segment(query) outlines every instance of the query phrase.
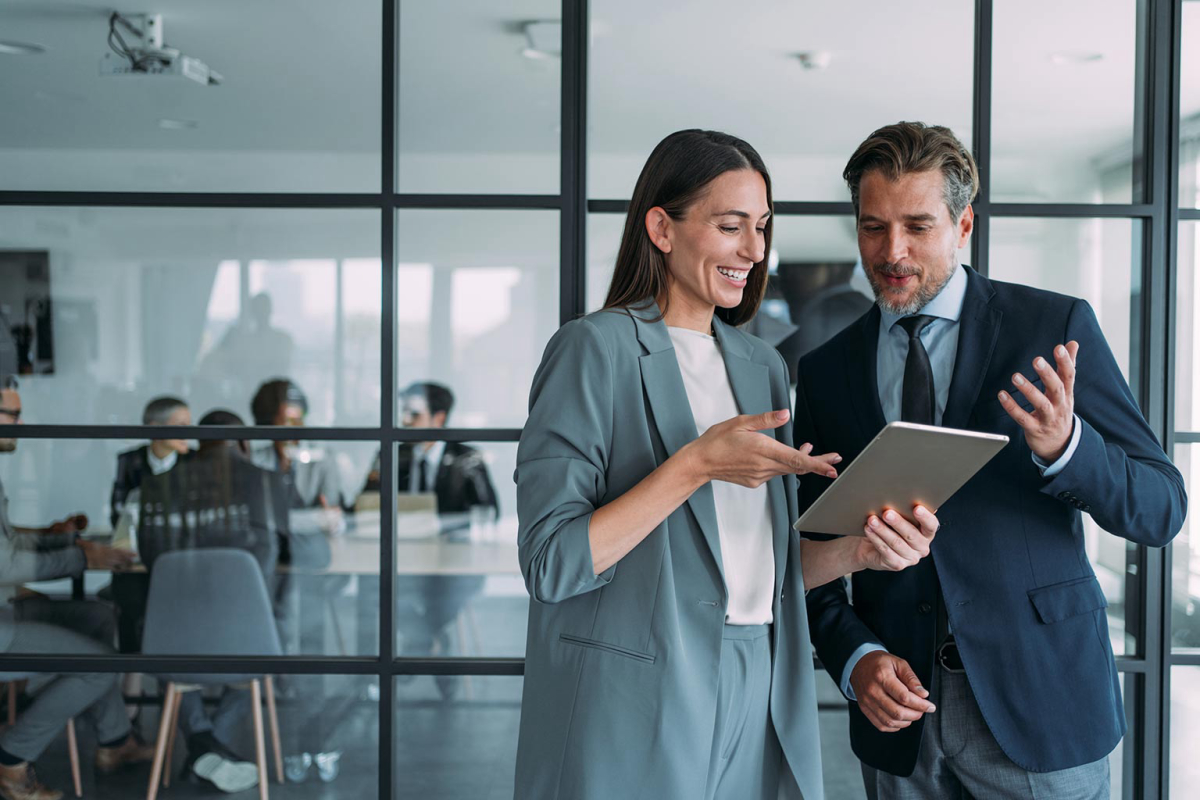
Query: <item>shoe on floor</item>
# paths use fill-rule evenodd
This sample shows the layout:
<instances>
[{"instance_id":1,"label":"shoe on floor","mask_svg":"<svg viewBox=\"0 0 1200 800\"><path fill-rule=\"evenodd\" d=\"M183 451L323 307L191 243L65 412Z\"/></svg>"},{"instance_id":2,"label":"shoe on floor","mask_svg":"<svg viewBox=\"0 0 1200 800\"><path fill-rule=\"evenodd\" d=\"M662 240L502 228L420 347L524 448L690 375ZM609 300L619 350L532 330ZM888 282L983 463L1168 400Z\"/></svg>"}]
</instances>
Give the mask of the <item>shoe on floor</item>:
<instances>
[{"instance_id":1,"label":"shoe on floor","mask_svg":"<svg viewBox=\"0 0 1200 800\"><path fill-rule=\"evenodd\" d=\"M63 792L51 789L41 784L37 778L32 765L27 762L12 766L0 765L0 797L4 800L62 800Z\"/></svg>"},{"instance_id":2,"label":"shoe on floor","mask_svg":"<svg viewBox=\"0 0 1200 800\"><path fill-rule=\"evenodd\" d=\"M191 771L193 775L213 785L222 792L233 793L244 791L258 785L258 771L256 766L250 762L230 760L214 752L207 752L198 756L191 765Z\"/></svg>"},{"instance_id":3,"label":"shoe on floor","mask_svg":"<svg viewBox=\"0 0 1200 800\"><path fill-rule=\"evenodd\" d=\"M140 742L132 733L122 744L112 747L96 747L95 765L98 772L106 774L114 772L124 767L153 761L156 749L151 745Z\"/></svg>"}]
</instances>

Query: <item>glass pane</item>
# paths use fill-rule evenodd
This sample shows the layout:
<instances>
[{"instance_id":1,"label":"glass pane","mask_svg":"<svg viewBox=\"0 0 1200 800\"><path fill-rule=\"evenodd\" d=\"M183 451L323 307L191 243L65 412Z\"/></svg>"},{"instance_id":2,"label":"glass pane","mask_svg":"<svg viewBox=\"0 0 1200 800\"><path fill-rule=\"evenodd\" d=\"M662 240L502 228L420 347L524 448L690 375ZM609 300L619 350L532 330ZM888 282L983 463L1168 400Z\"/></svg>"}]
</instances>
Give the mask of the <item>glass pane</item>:
<instances>
[{"instance_id":1,"label":"glass pane","mask_svg":"<svg viewBox=\"0 0 1200 800\"><path fill-rule=\"evenodd\" d=\"M452 388L455 398L451 427L520 427L526 419L529 387L546 343L559 326L559 283L558 212L549 211L404 211L398 213L397 385L401 388L415 381L436 381Z\"/></svg>"},{"instance_id":2,"label":"glass pane","mask_svg":"<svg viewBox=\"0 0 1200 800\"><path fill-rule=\"evenodd\" d=\"M1197 247L1197 235L1200 230L1200 222L1182 222L1178 228L1178 254L1176 314L1175 404L1175 429L1181 431L1200 431L1200 331L1193 319L1192 309L1200 307L1200 251Z\"/></svg>"},{"instance_id":3,"label":"glass pane","mask_svg":"<svg viewBox=\"0 0 1200 800\"><path fill-rule=\"evenodd\" d=\"M398 145L398 191L413 193L558 193L560 136L561 3L556 0L520 0L506 3L501 12L485 4L436 3L404 0L399 3Z\"/></svg>"},{"instance_id":4,"label":"glass pane","mask_svg":"<svg viewBox=\"0 0 1200 800\"><path fill-rule=\"evenodd\" d=\"M1183 530L1172 542L1172 646L1176 648L1200 648L1200 532L1196 528L1196 515L1189 509ZM1174 451L1174 463L1183 475L1190 494L1193 487L1200 486L1200 463L1196 444L1176 444Z\"/></svg>"},{"instance_id":5,"label":"glass pane","mask_svg":"<svg viewBox=\"0 0 1200 800\"><path fill-rule=\"evenodd\" d=\"M396 449L396 544L397 562L395 626L397 633L397 653L403 657L455 656L522 657L525 652L528 596L518 563L515 485L511 479L515 469L516 442L477 443L429 442L399 444ZM400 399L406 427L437 427L438 411L447 397L436 387L414 387ZM370 481L358 502L361 506L378 505L378 480Z\"/></svg>"},{"instance_id":6,"label":"glass pane","mask_svg":"<svg viewBox=\"0 0 1200 800\"><path fill-rule=\"evenodd\" d=\"M964 142L971 142L973 37L973 4L944 0L923 4L919 16L901 4L876 4L868 15L852 4L772 4L750 13L730 13L729 5L711 0L689 3L687 15L668 4L648 4L625 0L595 0L591 5L588 195L597 198L628 198L643 164L657 142L672 131L693 127L725 130L746 140L760 152L772 173L776 200L849 200L841 170L859 143L880 126L912 118L951 127Z\"/></svg>"},{"instance_id":7,"label":"glass pane","mask_svg":"<svg viewBox=\"0 0 1200 800\"><path fill-rule=\"evenodd\" d=\"M6 41L36 45L41 51L30 55L3 55L5 79L0 85L0 169L6 189L43 190L267 192L378 192L380 187L381 5L377 0L346 0L334 14L315 0L261 2L248 7L212 6L155 8L162 45L179 51L164 72L128 74L133 61L149 72L158 69L152 42L138 34L148 29L147 15L125 14L109 45L109 8L92 6L50 14L39 0L13 0L0 8L0 25ZM220 83L204 85L208 70Z\"/></svg>"},{"instance_id":8,"label":"glass pane","mask_svg":"<svg viewBox=\"0 0 1200 800\"><path fill-rule=\"evenodd\" d=\"M24 587L38 594L17 601L15 652L142 652L208 655L267 655L272 654L373 655L378 652L378 596L362 588L379 575L378 516L358 512L354 502L365 480L376 445L352 442L222 442L17 439L14 449L0 448L0 490L7 498L7 524L39 529L57 522L58 533L36 533L10 540L16 549L9 557L28 568L0 590L10 597ZM205 597L204 616L250 622L258 591L265 605L264 628L242 633L228 625L194 651L168 636L179 602L198 614L196 597ZM252 560L231 566L215 560L211 548L231 548L249 553ZM45 623L54 629L46 638L29 623ZM156 589L152 579L166 563L168 571ZM18 393L4 392L6 407L20 399ZM234 568L243 570L237 579L221 584ZM81 532L85 544L77 548L72 539Z\"/></svg>"},{"instance_id":9,"label":"glass pane","mask_svg":"<svg viewBox=\"0 0 1200 800\"><path fill-rule=\"evenodd\" d=\"M990 277L1084 298L1095 312L1108 343L1125 378L1137 374L1141 301L1140 250L1141 226L1124 219L1053 219L993 218L991 230ZM1126 598L1137 597L1136 545L1102 531L1088 515L1084 515L1085 549L1107 597L1110 636L1115 654L1136 652L1136 622L1131 619L1127 628L1125 610Z\"/></svg>"},{"instance_id":10,"label":"glass pane","mask_svg":"<svg viewBox=\"0 0 1200 800\"><path fill-rule=\"evenodd\" d=\"M224 406L251 420L251 401L261 384L274 378L290 378L306 396L307 425L375 425L379 424L381 276L377 211L228 209L28 208L0 208L0 357L19 373L29 409L25 421L49 424L138 424L148 400L167 393L185 398L196 412Z\"/></svg>"},{"instance_id":11,"label":"glass pane","mask_svg":"<svg viewBox=\"0 0 1200 800\"><path fill-rule=\"evenodd\" d=\"M996 3L993 21L993 155L991 197L993 201L1128 203L1141 198L1141 125L1135 114L1142 105L1137 101L1139 6L1138 0L1070 0L1049 4L1028 0Z\"/></svg>"},{"instance_id":12,"label":"glass pane","mask_svg":"<svg viewBox=\"0 0 1200 800\"><path fill-rule=\"evenodd\" d=\"M1182 22L1181 43L1181 92L1180 207L1200 207L1200 4L1193 2L1181 3Z\"/></svg>"},{"instance_id":13,"label":"glass pane","mask_svg":"<svg viewBox=\"0 0 1200 800\"><path fill-rule=\"evenodd\" d=\"M1173 798L1187 798L1200 783L1200 762L1195 756L1200 747L1200 666L1176 666L1171 669L1170 695L1171 699L1170 722L1170 765L1169 796Z\"/></svg>"},{"instance_id":14,"label":"glass pane","mask_svg":"<svg viewBox=\"0 0 1200 800\"><path fill-rule=\"evenodd\" d=\"M434 687L434 679L427 676L401 676L396 678L395 746L394 750L395 798L475 798L495 800L511 797L515 778L515 765L523 679L515 676L453 676L464 685L452 701L445 700Z\"/></svg>"}]
</instances>

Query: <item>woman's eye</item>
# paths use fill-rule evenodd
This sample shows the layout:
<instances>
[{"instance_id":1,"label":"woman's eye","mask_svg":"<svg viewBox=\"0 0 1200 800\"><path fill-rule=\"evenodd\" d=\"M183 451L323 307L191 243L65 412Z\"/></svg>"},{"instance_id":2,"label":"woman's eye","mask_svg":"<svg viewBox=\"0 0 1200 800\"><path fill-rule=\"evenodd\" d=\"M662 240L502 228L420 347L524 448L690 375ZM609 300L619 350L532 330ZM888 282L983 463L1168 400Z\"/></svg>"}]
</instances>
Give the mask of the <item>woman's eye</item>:
<instances>
[{"instance_id":1,"label":"woman's eye","mask_svg":"<svg viewBox=\"0 0 1200 800\"><path fill-rule=\"evenodd\" d=\"M765 235L765 228L757 228L757 233L761 235Z\"/></svg>"},{"instance_id":2,"label":"woman's eye","mask_svg":"<svg viewBox=\"0 0 1200 800\"><path fill-rule=\"evenodd\" d=\"M739 226L719 226L723 232L733 234L739 231Z\"/></svg>"}]
</instances>

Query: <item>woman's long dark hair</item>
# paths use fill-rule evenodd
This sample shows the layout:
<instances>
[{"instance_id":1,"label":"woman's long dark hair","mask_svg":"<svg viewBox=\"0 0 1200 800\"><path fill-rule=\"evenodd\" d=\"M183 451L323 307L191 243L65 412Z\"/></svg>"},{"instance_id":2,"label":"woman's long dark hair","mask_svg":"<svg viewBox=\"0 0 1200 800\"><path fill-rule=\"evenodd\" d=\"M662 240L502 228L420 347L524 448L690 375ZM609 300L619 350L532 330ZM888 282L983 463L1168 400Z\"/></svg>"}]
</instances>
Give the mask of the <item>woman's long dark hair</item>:
<instances>
[{"instance_id":1,"label":"woman's long dark hair","mask_svg":"<svg viewBox=\"0 0 1200 800\"><path fill-rule=\"evenodd\" d=\"M768 207L773 211L770 177L760 156L747 142L725 133L690 128L670 134L657 145L649 157L636 183L604 309L617 309L640 305L651 299L658 301L661 314L666 314L668 278L665 256L650 239L645 222L649 209L660 207L673 219L682 219L712 181L728 171L751 169L758 172L765 182ZM770 253L774 214L766 220L764 258L750 271L740 304L733 308L716 308L715 314L729 325L741 325L752 319L757 312L767 288L766 259Z\"/></svg>"}]
</instances>

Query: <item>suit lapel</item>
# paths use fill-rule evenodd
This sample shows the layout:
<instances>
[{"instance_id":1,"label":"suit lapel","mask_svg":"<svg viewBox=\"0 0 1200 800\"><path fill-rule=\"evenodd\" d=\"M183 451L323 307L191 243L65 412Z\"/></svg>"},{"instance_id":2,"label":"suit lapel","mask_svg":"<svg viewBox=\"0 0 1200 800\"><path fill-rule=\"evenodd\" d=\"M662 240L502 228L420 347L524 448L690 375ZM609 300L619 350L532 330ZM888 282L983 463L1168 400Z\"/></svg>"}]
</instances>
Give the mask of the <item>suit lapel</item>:
<instances>
[{"instance_id":1,"label":"suit lapel","mask_svg":"<svg viewBox=\"0 0 1200 800\"><path fill-rule=\"evenodd\" d=\"M850 391L850 397L855 409L855 417L861 425L863 437L869 442L886 424L879 398L877 371L877 353L881 316L878 306L873 306L857 323L856 336L848 338L845 345L844 359Z\"/></svg>"},{"instance_id":2,"label":"suit lapel","mask_svg":"<svg viewBox=\"0 0 1200 800\"><path fill-rule=\"evenodd\" d=\"M657 304L652 303L644 307L628 309L635 322L639 341L648 352L638 358L644 389L654 422L668 457L696 438L698 433L672 342L664 322L658 318L660 314ZM687 503L697 521L723 581L724 575L720 551L717 519L711 486L706 484L690 496Z\"/></svg>"},{"instance_id":3,"label":"suit lapel","mask_svg":"<svg viewBox=\"0 0 1200 800\"><path fill-rule=\"evenodd\" d=\"M968 267L968 284L961 316L958 346L948 400L942 422L943 427L964 428L977 401L998 337L1002 312L990 305L994 291L987 280Z\"/></svg>"}]
</instances>

